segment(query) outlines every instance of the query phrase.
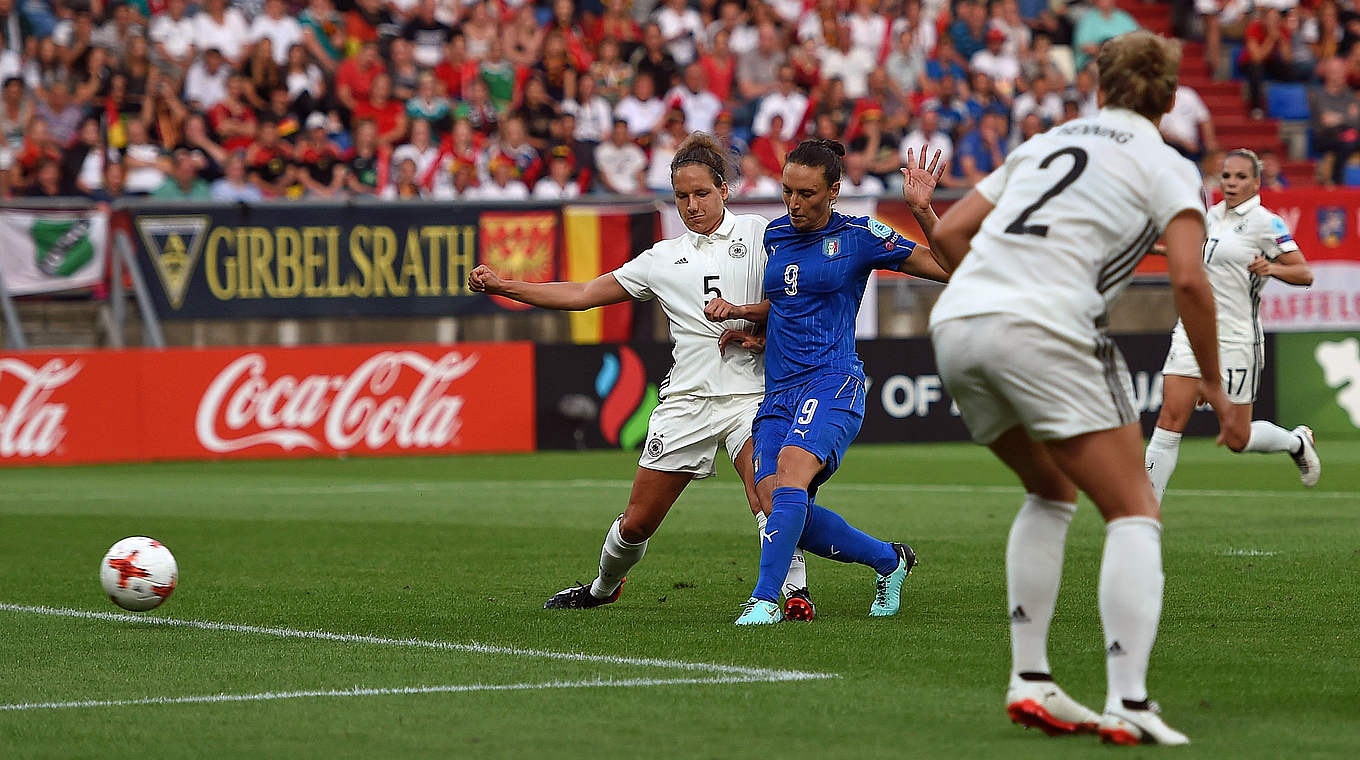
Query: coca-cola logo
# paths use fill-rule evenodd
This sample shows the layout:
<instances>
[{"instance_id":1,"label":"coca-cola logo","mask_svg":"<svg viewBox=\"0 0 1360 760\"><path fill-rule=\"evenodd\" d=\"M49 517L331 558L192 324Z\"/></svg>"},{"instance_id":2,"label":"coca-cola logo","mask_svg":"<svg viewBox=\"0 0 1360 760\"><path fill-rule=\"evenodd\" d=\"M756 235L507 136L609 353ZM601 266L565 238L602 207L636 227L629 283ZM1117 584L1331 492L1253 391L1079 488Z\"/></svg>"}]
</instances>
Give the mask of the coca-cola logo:
<instances>
[{"instance_id":1,"label":"coca-cola logo","mask_svg":"<svg viewBox=\"0 0 1360 760\"><path fill-rule=\"evenodd\" d=\"M67 433L64 423L68 408L67 404L49 402L53 392L79 374L82 364L78 361L72 362L59 358L52 358L36 369L24 361L13 358L0 358L0 384L6 374L11 374L24 384L8 407L0 403L0 457L43 457L55 452Z\"/></svg>"},{"instance_id":2,"label":"coca-cola logo","mask_svg":"<svg viewBox=\"0 0 1360 760\"><path fill-rule=\"evenodd\" d=\"M226 453L261 445L276 445L287 451L300 448L346 451L359 447L375 451L393 443L401 449L446 447L455 440L461 427L462 395L445 395L452 383L470 372L479 358L454 351L434 359L413 351L385 351L369 357L349 374L268 377L265 357L258 353L244 354L225 367L209 385L199 405L194 426L198 440L209 452ZM394 391L407 368L413 371L416 382L408 397Z\"/></svg>"}]
</instances>

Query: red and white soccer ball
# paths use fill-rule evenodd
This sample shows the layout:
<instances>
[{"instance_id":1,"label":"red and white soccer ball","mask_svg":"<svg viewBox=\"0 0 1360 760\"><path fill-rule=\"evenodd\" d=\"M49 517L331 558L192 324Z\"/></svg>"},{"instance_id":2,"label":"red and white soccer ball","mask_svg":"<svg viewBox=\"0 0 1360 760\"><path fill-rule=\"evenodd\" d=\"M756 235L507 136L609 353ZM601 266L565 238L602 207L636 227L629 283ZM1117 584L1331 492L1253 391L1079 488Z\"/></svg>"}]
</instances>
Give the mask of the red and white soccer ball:
<instances>
[{"instance_id":1,"label":"red and white soccer ball","mask_svg":"<svg viewBox=\"0 0 1360 760\"><path fill-rule=\"evenodd\" d=\"M148 537L136 536L120 540L109 549L100 565L100 578L104 591L116 605L130 611L147 611L159 606L169 597L176 587L178 578L177 563L170 550L158 541Z\"/></svg>"}]
</instances>

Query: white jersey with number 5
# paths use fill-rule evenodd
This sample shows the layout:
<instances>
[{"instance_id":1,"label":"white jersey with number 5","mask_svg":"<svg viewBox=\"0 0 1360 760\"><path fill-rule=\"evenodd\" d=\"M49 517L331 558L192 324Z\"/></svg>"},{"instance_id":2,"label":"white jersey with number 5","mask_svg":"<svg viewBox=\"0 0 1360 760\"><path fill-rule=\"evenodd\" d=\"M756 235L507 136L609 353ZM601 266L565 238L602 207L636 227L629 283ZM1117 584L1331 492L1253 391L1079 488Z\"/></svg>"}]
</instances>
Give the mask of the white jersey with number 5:
<instances>
[{"instance_id":1,"label":"white jersey with number 5","mask_svg":"<svg viewBox=\"0 0 1360 760\"><path fill-rule=\"evenodd\" d=\"M1015 150L1000 167L976 186L976 191L994 205L971 242L971 248L931 313L931 325L957 317L991 313L1011 313L1085 345L1097 340L1107 320L1109 306L1124 289L1138 263L1174 217L1186 210L1204 214L1200 176L1194 165L1165 144L1155 124L1130 110L1106 107L1093 117L1072 121L1034 137Z\"/></svg>"},{"instance_id":2,"label":"white jersey with number 5","mask_svg":"<svg viewBox=\"0 0 1360 760\"><path fill-rule=\"evenodd\" d=\"M1248 268L1258 255L1272 261L1287 253L1299 251L1299 247L1281 218L1262 206L1259 196L1254 196L1230 210L1222 200L1210 210L1207 217L1207 237L1204 249L1204 266L1212 287L1216 305L1218 339L1222 343L1258 343L1264 341L1258 312L1261 291L1266 279L1251 273ZM1175 331L1183 332L1183 327L1178 320Z\"/></svg>"},{"instance_id":3,"label":"white jersey with number 5","mask_svg":"<svg viewBox=\"0 0 1360 760\"><path fill-rule=\"evenodd\" d=\"M708 397L764 393L764 355L732 347L720 356L717 341L725 328L750 329L752 324L741 319L715 323L706 320L703 309L710 300L719 297L738 305L757 303L763 299L762 282L766 261L763 240L768 220L757 215L736 215L724 210L724 218L710 236L691 232L658 243L613 272L614 277L635 300L658 300L668 320L674 347L674 365L659 389L661 397L684 395Z\"/></svg>"}]
</instances>

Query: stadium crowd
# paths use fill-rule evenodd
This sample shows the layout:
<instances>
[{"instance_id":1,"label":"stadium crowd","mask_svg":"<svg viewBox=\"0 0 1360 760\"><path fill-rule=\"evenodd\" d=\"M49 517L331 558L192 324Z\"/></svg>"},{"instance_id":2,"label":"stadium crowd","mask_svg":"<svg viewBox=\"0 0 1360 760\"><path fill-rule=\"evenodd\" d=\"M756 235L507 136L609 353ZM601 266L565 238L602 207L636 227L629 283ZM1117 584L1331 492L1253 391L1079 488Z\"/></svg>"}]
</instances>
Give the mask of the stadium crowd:
<instances>
[{"instance_id":1,"label":"stadium crowd","mask_svg":"<svg viewBox=\"0 0 1360 760\"><path fill-rule=\"evenodd\" d=\"M1092 55L1103 40L1138 27L1112 0L1068 4L1060 0L456 0L0 0L0 131L0 191L5 197L64 196L242 200L369 195L387 199L563 199L587 193L640 194L669 191L671 156L689 131L711 131L728 149L740 174L730 180L736 195L775 196L784 156L806 135L836 138L849 145L842 195L874 195L893 189L906 148L928 143L952 161L944 185L967 188L991 171L1015 145L1050 126L1097 111ZM1246 41L1239 64L1257 108L1264 79L1314 80L1313 138L1337 176L1360 142L1360 18L1350 0L1177 1L1213 46L1238 35ZM1196 160L1218 149L1204 104L1189 90L1162 127L1170 144Z\"/></svg>"}]
</instances>

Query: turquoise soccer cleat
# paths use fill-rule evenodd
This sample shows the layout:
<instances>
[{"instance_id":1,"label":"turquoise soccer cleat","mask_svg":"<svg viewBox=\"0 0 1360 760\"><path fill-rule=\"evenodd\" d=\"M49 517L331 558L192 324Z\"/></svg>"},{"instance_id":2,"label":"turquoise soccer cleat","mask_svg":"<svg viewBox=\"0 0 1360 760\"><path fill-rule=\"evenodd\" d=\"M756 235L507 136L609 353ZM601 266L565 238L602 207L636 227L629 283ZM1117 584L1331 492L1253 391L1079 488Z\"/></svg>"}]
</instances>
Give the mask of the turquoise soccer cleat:
<instances>
[{"instance_id":1,"label":"turquoise soccer cleat","mask_svg":"<svg viewBox=\"0 0 1360 760\"><path fill-rule=\"evenodd\" d=\"M783 621L783 614L778 603L762 600L752 597L742 605L743 611L734 624L741 626L773 624Z\"/></svg>"},{"instance_id":2,"label":"turquoise soccer cleat","mask_svg":"<svg viewBox=\"0 0 1360 760\"><path fill-rule=\"evenodd\" d=\"M892 545L899 557L898 567L889 575L879 576L876 582L876 591L875 598L870 610L870 616L893 616L899 611L902 584L916 564L915 552L907 544L893 543Z\"/></svg>"}]
</instances>

